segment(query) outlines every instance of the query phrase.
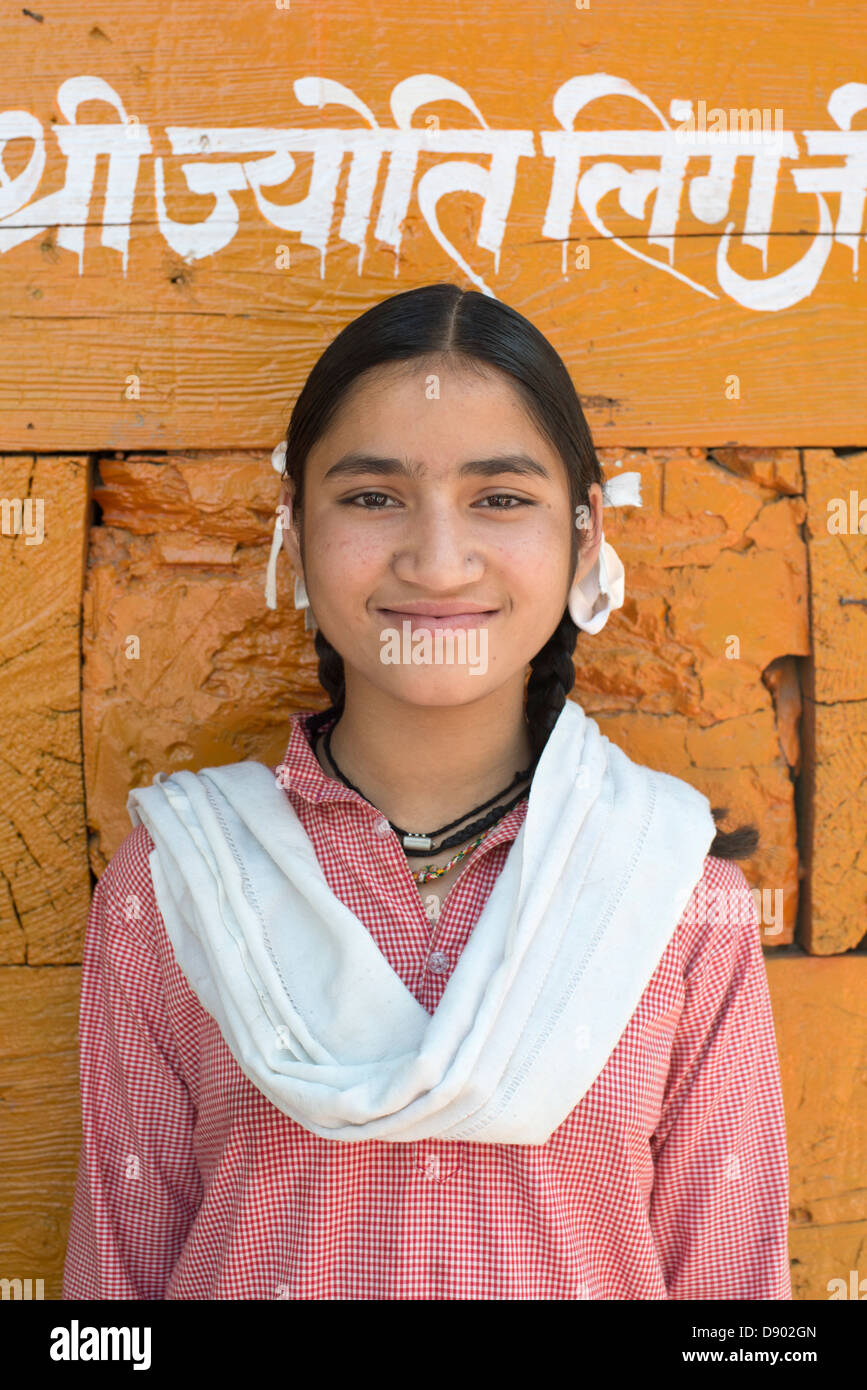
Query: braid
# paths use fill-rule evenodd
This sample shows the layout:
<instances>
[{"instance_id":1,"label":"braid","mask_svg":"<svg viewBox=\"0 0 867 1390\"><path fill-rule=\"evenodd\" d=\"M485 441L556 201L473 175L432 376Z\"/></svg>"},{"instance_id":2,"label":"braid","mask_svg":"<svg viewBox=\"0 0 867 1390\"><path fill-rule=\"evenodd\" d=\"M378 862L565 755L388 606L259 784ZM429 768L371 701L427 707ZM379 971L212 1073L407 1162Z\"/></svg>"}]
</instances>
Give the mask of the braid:
<instances>
[{"instance_id":1,"label":"braid","mask_svg":"<svg viewBox=\"0 0 867 1390\"><path fill-rule=\"evenodd\" d=\"M736 860L750 857L755 851L759 842L759 833L754 824L740 826L729 833L718 829L708 851L709 855L724 859ZM725 818L728 812L728 808L711 807L712 815L716 823Z\"/></svg>"},{"instance_id":2,"label":"braid","mask_svg":"<svg viewBox=\"0 0 867 1390\"><path fill-rule=\"evenodd\" d=\"M539 758L575 680L575 670L572 658L576 643L578 630L567 610L558 627L531 663L531 675L528 683L525 710L535 758ZM718 829L708 851L708 855L729 860L745 859L753 855L759 843L759 831L751 824L740 826L729 832ZM728 815L728 808L711 807L714 822L718 824Z\"/></svg>"},{"instance_id":3,"label":"braid","mask_svg":"<svg viewBox=\"0 0 867 1390\"><path fill-rule=\"evenodd\" d=\"M330 698L332 709L342 714L345 701L345 676L343 659L327 640L321 630L317 626L314 644L319 659L318 674L319 682Z\"/></svg>"},{"instance_id":4,"label":"braid","mask_svg":"<svg viewBox=\"0 0 867 1390\"><path fill-rule=\"evenodd\" d=\"M539 757L575 682L575 670L572 658L576 643L578 629L567 609L549 640L531 661L531 674L527 685L525 715L529 729L534 757Z\"/></svg>"}]
</instances>

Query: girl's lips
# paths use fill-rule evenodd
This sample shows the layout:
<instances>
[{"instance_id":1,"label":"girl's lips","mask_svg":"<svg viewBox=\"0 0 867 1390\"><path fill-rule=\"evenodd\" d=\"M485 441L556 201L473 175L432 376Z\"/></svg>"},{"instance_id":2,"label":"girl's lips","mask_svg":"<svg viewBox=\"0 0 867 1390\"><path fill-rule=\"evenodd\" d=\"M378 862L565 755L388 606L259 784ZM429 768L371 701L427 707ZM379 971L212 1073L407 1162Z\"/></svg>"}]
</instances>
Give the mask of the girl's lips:
<instances>
[{"instance_id":1,"label":"girl's lips","mask_svg":"<svg viewBox=\"0 0 867 1390\"><path fill-rule=\"evenodd\" d=\"M497 610L458 613L438 617L396 610L378 609L387 625L402 630L403 622L409 622L411 631L423 629L467 629L487 626L497 614Z\"/></svg>"}]
</instances>

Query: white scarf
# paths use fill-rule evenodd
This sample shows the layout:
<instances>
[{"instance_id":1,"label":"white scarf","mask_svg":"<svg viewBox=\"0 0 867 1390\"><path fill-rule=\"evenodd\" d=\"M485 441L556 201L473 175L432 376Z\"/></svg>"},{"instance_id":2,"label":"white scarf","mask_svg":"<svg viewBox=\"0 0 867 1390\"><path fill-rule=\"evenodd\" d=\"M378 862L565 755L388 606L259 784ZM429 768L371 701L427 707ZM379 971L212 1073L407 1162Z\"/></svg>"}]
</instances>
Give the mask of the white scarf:
<instances>
[{"instance_id":1,"label":"white scarf","mask_svg":"<svg viewBox=\"0 0 867 1390\"><path fill-rule=\"evenodd\" d=\"M143 821L156 846L149 859L155 894L178 964L246 1076L277 1108L317 1135L341 1141L441 1139L543 1145L589 1089L618 1042L697 884L715 829L707 798L681 779L633 763L577 704L568 698L536 766L524 822L432 1016L415 999L380 952L367 928L332 892L288 797L265 765L251 761L193 772L157 773L152 787L130 791L127 804L133 825Z\"/></svg>"}]
</instances>

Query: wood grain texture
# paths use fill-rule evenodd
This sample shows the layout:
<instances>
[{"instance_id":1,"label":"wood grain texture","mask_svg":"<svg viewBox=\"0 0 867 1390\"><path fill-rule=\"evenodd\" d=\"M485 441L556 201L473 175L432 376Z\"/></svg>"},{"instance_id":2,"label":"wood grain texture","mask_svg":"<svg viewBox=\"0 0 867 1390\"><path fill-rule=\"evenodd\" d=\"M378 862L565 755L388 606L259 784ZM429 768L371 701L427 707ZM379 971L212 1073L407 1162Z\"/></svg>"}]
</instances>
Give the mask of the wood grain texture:
<instances>
[{"instance_id":1,"label":"wood grain texture","mask_svg":"<svg viewBox=\"0 0 867 1390\"><path fill-rule=\"evenodd\" d=\"M823 961L799 955L774 955L766 962L781 1069L790 1163L790 1251L794 1300L829 1299L828 1281L839 1277L848 1281L850 1269L859 1269L862 1280L865 1274L863 1253L867 1236L867 1203L865 1199L864 1154L867 1149L867 1110L864 1100L867 1065L865 1002L867 995L867 956L851 954Z\"/></svg>"},{"instance_id":2,"label":"wood grain texture","mask_svg":"<svg viewBox=\"0 0 867 1390\"><path fill-rule=\"evenodd\" d=\"M838 193L797 189L793 170L825 171L829 190L842 167L841 156L809 154L803 131L842 132L826 107L834 91L862 78L867 44L861 16L844 2L749 5L743 0L709 12L666 0L649 13L641 0L581 10L536 0L519 8L448 3L410 8L393 0L351 0L337 11L301 0L288 9L215 0L98 3L83 11L77 0L56 0L40 24L15 6L0 15L5 110L31 112L44 130L46 165L26 203L9 188L0 210L22 219L23 238L0 249L0 409L6 448L271 448L313 362L344 323L388 295L435 280L486 288L533 320L565 358L599 445L830 445L850 443L865 426L864 266L854 263L860 228ZM419 201L420 180L455 163L459 155L422 148L397 234L379 224L391 156L382 157L363 237L351 237L343 222L354 155L343 157L324 248L277 224L312 188L313 152L296 152L291 172L271 186L237 156L197 146L193 157L173 153L168 128L370 130L366 117L344 105L306 106L296 96L296 80L321 76L343 84L383 130L395 129L391 98L398 82L426 72L456 84L467 96L430 99L411 114L413 128L468 136L528 130L534 153L519 156L498 255L479 241L485 204L480 191L450 190L435 207L443 247ZM576 121L587 132L664 131L672 99L723 110L776 112L795 144L776 174L774 202L746 221L756 161L743 155L735 161L728 207L701 208L710 158L693 155L681 184L665 185L677 202L669 238L651 239L659 154L586 154L581 173L622 165L624 183L601 196L594 223L576 199L565 232L545 232L556 157L543 152L542 134L564 132L551 105L564 82L603 73L632 85L633 93L595 97ZM64 213L38 203L64 187L67 165L56 136L67 124L57 105L60 84L86 74L110 84L126 118L139 122L142 150L127 140L114 168L140 154L130 215L107 203L109 155L97 153L91 196L84 206L81 256L57 243ZM217 206L213 194L190 190L182 164L225 181L225 244L191 261L182 227L204 222ZM783 308L752 301L758 286L792 274L818 251L825 260L815 283L795 289ZM88 100L77 115L97 133L122 121L106 101ZM10 138L3 156L10 179L24 176L34 143ZM741 293L720 281L723 263L750 283ZM156 163L160 159L165 214L181 231L160 225ZM483 175L492 155L470 151L463 160ZM139 398L125 396L130 374L139 378ZM765 246L743 242L743 231L768 238ZM579 269L575 254L584 246L590 262Z\"/></svg>"},{"instance_id":3,"label":"wood grain texture","mask_svg":"<svg viewBox=\"0 0 867 1390\"><path fill-rule=\"evenodd\" d=\"M811 952L825 956L853 949L867 937L867 451L842 457L829 450L805 450L807 541L810 559L810 595L814 657L805 694L805 723L809 740L808 785L805 789L804 843L810 907L805 942Z\"/></svg>"},{"instance_id":4,"label":"wood grain texture","mask_svg":"<svg viewBox=\"0 0 867 1390\"><path fill-rule=\"evenodd\" d=\"M7 1278L44 1279L44 1298L60 1300L64 1259L81 1136L77 1041L80 967L0 966L0 1055L3 1059L0 1089L0 1191L0 1275Z\"/></svg>"},{"instance_id":5,"label":"wood grain texture","mask_svg":"<svg viewBox=\"0 0 867 1390\"><path fill-rule=\"evenodd\" d=\"M38 965L78 960L90 889L85 818L80 716L80 628L88 502L87 461L79 457L0 456L0 503L22 503L18 534L11 534L16 520L10 507L7 534L0 534L0 724L3 734L0 762L0 962ZM33 504L31 519L36 521L41 503L42 526L26 524L25 499Z\"/></svg>"}]
</instances>

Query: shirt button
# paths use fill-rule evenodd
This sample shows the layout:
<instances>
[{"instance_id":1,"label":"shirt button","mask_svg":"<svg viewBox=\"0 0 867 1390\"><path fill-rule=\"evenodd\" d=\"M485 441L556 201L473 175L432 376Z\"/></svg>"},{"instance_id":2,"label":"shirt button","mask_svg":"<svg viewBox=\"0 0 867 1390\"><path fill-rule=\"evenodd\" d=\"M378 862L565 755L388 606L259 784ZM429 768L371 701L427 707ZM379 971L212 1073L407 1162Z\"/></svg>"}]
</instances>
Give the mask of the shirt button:
<instances>
[{"instance_id":1,"label":"shirt button","mask_svg":"<svg viewBox=\"0 0 867 1390\"><path fill-rule=\"evenodd\" d=\"M447 973L450 964L448 955L442 951L437 950L431 953L428 960L428 967L431 972L436 975L442 975Z\"/></svg>"},{"instance_id":2,"label":"shirt button","mask_svg":"<svg viewBox=\"0 0 867 1390\"><path fill-rule=\"evenodd\" d=\"M374 823L374 833L381 838L386 838L390 833L391 829L388 819L380 815Z\"/></svg>"}]
</instances>

